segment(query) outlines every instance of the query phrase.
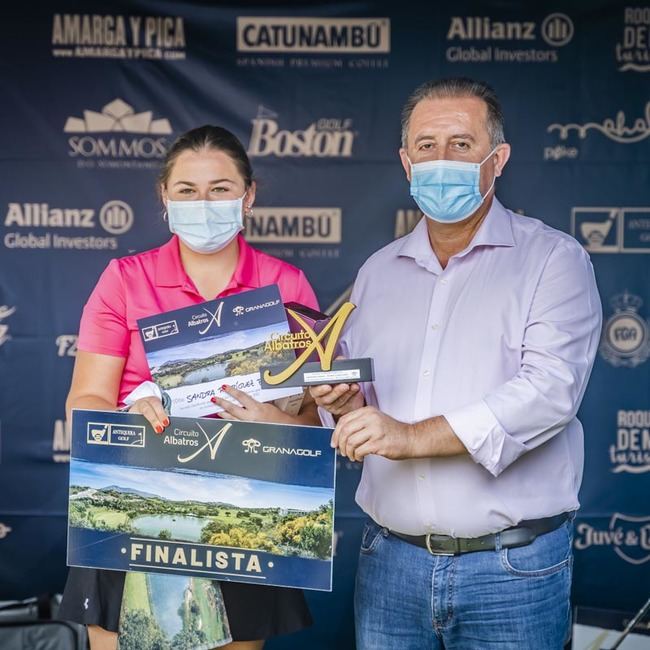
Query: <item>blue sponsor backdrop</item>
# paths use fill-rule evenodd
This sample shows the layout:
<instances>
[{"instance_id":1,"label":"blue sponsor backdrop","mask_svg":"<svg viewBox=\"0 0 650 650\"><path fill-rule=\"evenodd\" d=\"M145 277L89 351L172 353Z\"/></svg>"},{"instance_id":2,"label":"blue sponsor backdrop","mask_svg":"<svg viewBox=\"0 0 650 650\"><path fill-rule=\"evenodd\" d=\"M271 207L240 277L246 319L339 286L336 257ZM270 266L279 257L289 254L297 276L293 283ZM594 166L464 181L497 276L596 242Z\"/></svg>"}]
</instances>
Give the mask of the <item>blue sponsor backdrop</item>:
<instances>
[{"instance_id":1,"label":"blue sponsor backdrop","mask_svg":"<svg viewBox=\"0 0 650 650\"><path fill-rule=\"evenodd\" d=\"M161 154L178 133L207 122L233 129L250 151L259 185L257 205L248 230L249 241L305 269L325 308L345 292L363 260L373 251L408 230L417 218L397 156L400 109L410 90L428 78L463 74L488 80L502 97L513 156L496 189L504 204L574 235L591 252L605 312L604 337L580 414L585 427L585 472L576 531L575 602L585 606L634 609L645 599L650 581L650 336L650 48L650 8L647 3L605 0L530 4L506 1L398 5L378 2L285 4L133 1L104 5L91 1L4 5L0 27L3 145L0 155L0 364L0 599L62 588L65 572L65 520L69 442L63 421L81 308L108 259L158 245L168 237L154 187ZM333 594L309 594L317 623L311 630L269 647L352 647L351 593L362 519L352 499L360 468L341 462L337 492L337 548Z\"/></svg>"}]
</instances>

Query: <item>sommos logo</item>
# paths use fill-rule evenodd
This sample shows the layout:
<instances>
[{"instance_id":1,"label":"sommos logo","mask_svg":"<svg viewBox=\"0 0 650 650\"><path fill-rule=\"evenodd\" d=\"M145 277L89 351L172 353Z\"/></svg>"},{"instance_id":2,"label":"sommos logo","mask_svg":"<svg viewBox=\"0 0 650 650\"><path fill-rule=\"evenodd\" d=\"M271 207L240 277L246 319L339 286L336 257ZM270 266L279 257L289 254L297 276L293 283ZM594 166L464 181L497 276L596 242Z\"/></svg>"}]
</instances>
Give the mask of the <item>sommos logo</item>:
<instances>
[{"instance_id":1,"label":"sommos logo","mask_svg":"<svg viewBox=\"0 0 650 650\"><path fill-rule=\"evenodd\" d=\"M379 18L330 18L312 17L240 16L237 20L237 51L244 52L285 53L289 52L384 53L390 52L390 19L385 17Z\"/></svg>"},{"instance_id":2,"label":"sommos logo","mask_svg":"<svg viewBox=\"0 0 650 650\"><path fill-rule=\"evenodd\" d=\"M278 122L278 115L263 106L259 106L257 117L252 120L253 126L248 151L251 156L264 157L273 155L279 157L342 157L346 158L351 157L356 133L350 129L352 123L352 119L328 118L322 118L313 122L305 128L292 131L288 130L280 130Z\"/></svg>"},{"instance_id":3,"label":"sommos logo","mask_svg":"<svg viewBox=\"0 0 650 650\"><path fill-rule=\"evenodd\" d=\"M94 160L99 159L99 166L106 167L125 168L157 166L159 160L164 157L169 144L165 136L172 134L172 126L167 118L154 119L152 110L136 112L131 105L118 98L102 107L100 112L88 109L83 111L83 117L72 116L67 118L64 127L64 133L73 134L68 140L69 156L76 159L79 167L94 167ZM101 134L110 134L107 138L93 134Z\"/></svg>"}]
</instances>

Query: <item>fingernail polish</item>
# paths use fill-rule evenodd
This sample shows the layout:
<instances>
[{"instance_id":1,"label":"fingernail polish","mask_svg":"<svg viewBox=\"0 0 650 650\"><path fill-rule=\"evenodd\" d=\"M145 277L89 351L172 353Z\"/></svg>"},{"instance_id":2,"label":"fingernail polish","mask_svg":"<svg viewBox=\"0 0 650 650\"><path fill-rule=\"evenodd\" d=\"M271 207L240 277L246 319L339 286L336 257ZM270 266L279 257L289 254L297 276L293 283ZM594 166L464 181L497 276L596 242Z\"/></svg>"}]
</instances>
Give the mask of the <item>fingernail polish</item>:
<instances>
[{"instance_id":1,"label":"fingernail polish","mask_svg":"<svg viewBox=\"0 0 650 650\"><path fill-rule=\"evenodd\" d=\"M161 425L156 425L155 429L156 433L160 434L161 433L163 432L163 427L159 426Z\"/></svg>"},{"instance_id":2,"label":"fingernail polish","mask_svg":"<svg viewBox=\"0 0 650 650\"><path fill-rule=\"evenodd\" d=\"M210 401L214 403L215 403L217 402L217 398L213 396L213 397L210 398Z\"/></svg>"},{"instance_id":3,"label":"fingernail polish","mask_svg":"<svg viewBox=\"0 0 650 650\"><path fill-rule=\"evenodd\" d=\"M163 426L166 427L170 424L170 420L167 418L166 417L163 421Z\"/></svg>"},{"instance_id":4,"label":"fingernail polish","mask_svg":"<svg viewBox=\"0 0 650 650\"><path fill-rule=\"evenodd\" d=\"M225 392L228 387L228 386L224 384L224 385L221 386L221 390Z\"/></svg>"}]
</instances>

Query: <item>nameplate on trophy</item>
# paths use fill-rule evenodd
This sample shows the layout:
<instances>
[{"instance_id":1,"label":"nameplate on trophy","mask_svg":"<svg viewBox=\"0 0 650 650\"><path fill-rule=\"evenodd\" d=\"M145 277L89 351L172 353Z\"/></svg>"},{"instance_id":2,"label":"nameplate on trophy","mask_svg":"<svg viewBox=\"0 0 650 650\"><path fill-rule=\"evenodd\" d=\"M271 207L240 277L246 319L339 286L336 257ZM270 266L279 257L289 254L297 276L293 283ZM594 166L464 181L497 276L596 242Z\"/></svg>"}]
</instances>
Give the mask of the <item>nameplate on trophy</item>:
<instances>
[{"instance_id":1,"label":"nameplate on trophy","mask_svg":"<svg viewBox=\"0 0 650 650\"><path fill-rule=\"evenodd\" d=\"M273 336L268 344L280 350L294 350L297 358L289 363L284 362L260 368L261 386L265 389L280 387L291 387L330 384L369 382L375 378L372 358L350 359L335 359L339 352L339 340L344 325L356 306L346 301L334 315L330 316L296 303L285 304L291 333Z\"/></svg>"}]
</instances>

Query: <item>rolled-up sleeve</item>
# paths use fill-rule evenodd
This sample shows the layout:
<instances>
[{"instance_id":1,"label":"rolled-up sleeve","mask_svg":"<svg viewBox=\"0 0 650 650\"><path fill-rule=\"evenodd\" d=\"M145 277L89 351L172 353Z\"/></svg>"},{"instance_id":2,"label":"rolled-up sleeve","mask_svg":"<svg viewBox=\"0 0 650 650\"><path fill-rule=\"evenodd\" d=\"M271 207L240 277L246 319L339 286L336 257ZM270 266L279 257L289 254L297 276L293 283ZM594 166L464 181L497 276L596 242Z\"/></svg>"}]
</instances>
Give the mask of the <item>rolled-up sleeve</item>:
<instances>
[{"instance_id":1,"label":"rolled-up sleeve","mask_svg":"<svg viewBox=\"0 0 650 650\"><path fill-rule=\"evenodd\" d=\"M592 266L586 253L578 244L564 239L557 244L548 257L534 294L524 333L519 371L513 378L488 393L481 400L443 414L474 460L496 476L525 453L541 445L558 433L575 417L588 382L598 345L602 321L602 312Z\"/></svg>"}]
</instances>

